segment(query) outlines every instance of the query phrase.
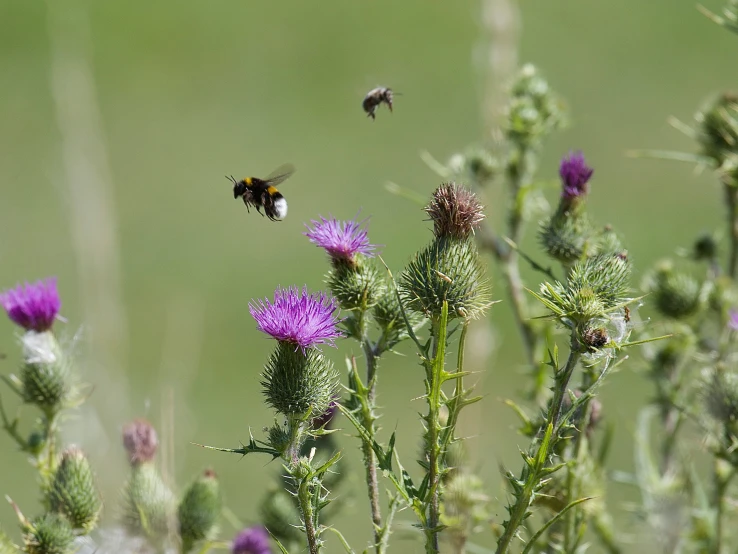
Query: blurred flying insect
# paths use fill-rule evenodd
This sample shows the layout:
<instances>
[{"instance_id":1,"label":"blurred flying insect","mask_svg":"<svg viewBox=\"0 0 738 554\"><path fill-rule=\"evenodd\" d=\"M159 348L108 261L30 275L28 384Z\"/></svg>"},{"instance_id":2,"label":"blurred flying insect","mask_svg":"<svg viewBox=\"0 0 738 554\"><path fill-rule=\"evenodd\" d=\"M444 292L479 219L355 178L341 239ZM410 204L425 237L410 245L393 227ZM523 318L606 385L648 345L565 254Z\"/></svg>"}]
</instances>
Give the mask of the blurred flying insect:
<instances>
[{"instance_id":1,"label":"blurred flying insect","mask_svg":"<svg viewBox=\"0 0 738 554\"><path fill-rule=\"evenodd\" d=\"M390 88L382 87L377 87L367 93L362 102L362 109L366 112L368 117L375 119L375 111L382 103L386 104L391 112L393 111L393 102L394 94L400 94L398 93L394 93Z\"/></svg>"},{"instance_id":2,"label":"blurred flying insect","mask_svg":"<svg viewBox=\"0 0 738 554\"><path fill-rule=\"evenodd\" d=\"M296 169L290 164L284 164L276 169L264 179L253 177L246 177L238 182L233 176L227 177L233 184L234 199L241 197L248 210L252 205L259 213L273 221L279 221L286 217L288 209L286 200L276 187L292 175Z\"/></svg>"}]
</instances>

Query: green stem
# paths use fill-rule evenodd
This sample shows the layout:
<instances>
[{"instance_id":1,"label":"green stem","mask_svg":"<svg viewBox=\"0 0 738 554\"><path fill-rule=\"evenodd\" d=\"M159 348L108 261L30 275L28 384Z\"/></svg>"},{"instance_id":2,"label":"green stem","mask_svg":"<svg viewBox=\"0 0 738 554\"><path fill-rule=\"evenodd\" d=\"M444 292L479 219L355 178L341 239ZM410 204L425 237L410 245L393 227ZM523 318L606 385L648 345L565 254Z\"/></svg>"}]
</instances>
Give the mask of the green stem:
<instances>
[{"instance_id":1,"label":"green stem","mask_svg":"<svg viewBox=\"0 0 738 554\"><path fill-rule=\"evenodd\" d=\"M547 463L559 433L561 409L568 385L574 370L581 356L576 339L572 336L571 350L565 367L561 370L557 370L555 377L554 395L547 415L546 432L531 463L526 462L520 481L525 481L516 496L516 501L510 510L510 519L504 523L504 531L498 542L496 554L503 554L507 553L511 543L521 525L526 518L532 501L534 492L538 489Z\"/></svg>"},{"instance_id":2,"label":"green stem","mask_svg":"<svg viewBox=\"0 0 738 554\"><path fill-rule=\"evenodd\" d=\"M308 546L308 550L310 554L317 554L320 550L320 545L316 531L315 510L314 510L312 494L310 488L311 482L313 475L311 470L310 475L300 478L297 494L299 504L303 519Z\"/></svg>"},{"instance_id":3,"label":"green stem","mask_svg":"<svg viewBox=\"0 0 738 554\"><path fill-rule=\"evenodd\" d=\"M735 280L738 269L738 187L732 185L728 183L724 183L724 187L726 202L728 209L728 217L729 233L731 244L728 266L728 275Z\"/></svg>"},{"instance_id":4,"label":"green stem","mask_svg":"<svg viewBox=\"0 0 738 554\"><path fill-rule=\"evenodd\" d=\"M377 375L377 351L369 340L365 314L367 310L361 310L359 317L359 325L361 336L361 346L366 360L367 374L366 379L367 387L366 402L361 402L361 422L371 440L375 441L376 431L375 423L376 419L374 414L376 393ZM377 459L370 443L362 440L362 450L366 471L366 477L373 527L374 547L377 554L383 554L385 548L382 539L382 520L377 473Z\"/></svg>"},{"instance_id":5,"label":"green stem","mask_svg":"<svg viewBox=\"0 0 738 554\"><path fill-rule=\"evenodd\" d=\"M713 476L714 484L714 497L713 502L716 510L715 521L715 531L713 552L716 554L721 554L722 549L723 527L723 518L724 518L726 494L730 482L735 474L734 470L727 461L716 457L714 464L714 472Z\"/></svg>"},{"instance_id":6,"label":"green stem","mask_svg":"<svg viewBox=\"0 0 738 554\"><path fill-rule=\"evenodd\" d=\"M432 327L433 343L432 359L427 368L427 392L428 412L427 419L426 444L428 459L428 491L427 495L428 517L428 523L425 527L426 541L426 554L434 554L439 552L438 529L440 517L440 483L442 450L440 442L441 429L440 422L440 411L442 399L442 391L441 387L443 378L447 334L448 304L444 301L441 315L439 319L434 319Z\"/></svg>"}]
</instances>

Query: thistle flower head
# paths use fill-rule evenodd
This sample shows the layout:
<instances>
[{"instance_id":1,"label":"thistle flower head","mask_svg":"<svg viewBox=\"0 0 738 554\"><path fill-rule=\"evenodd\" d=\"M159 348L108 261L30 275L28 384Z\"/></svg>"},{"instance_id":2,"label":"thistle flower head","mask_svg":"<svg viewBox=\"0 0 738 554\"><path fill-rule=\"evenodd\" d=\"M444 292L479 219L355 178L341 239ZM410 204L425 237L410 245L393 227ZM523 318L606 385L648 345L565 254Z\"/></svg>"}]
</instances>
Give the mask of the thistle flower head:
<instances>
[{"instance_id":1,"label":"thistle flower head","mask_svg":"<svg viewBox=\"0 0 738 554\"><path fill-rule=\"evenodd\" d=\"M587 165L582 152L570 153L570 154L562 159L560 165L559 174L562 180L562 198L569 200L588 194L588 182L592 175L594 170Z\"/></svg>"},{"instance_id":2,"label":"thistle flower head","mask_svg":"<svg viewBox=\"0 0 738 554\"><path fill-rule=\"evenodd\" d=\"M337 301L322 293L309 294L307 287L303 288L301 294L297 287L282 288L278 286L274 295L274 301L264 300L252 301L249 305L250 312L256 321L259 330L282 342L292 343L304 349L320 344L335 346L335 339L343 336L337 326L340 321L337 316Z\"/></svg>"},{"instance_id":3,"label":"thistle flower head","mask_svg":"<svg viewBox=\"0 0 738 554\"><path fill-rule=\"evenodd\" d=\"M50 329L60 309L61 303L54 277L31 284L27 283L19 285L0 294L0 304L14 323L29 331L44 332Z\"/></svg>"},{"instance_id":4,"label":"thistle flower head","mask_svg":"<svg viewBox=\"0 0 738 554\"><path fill-rule=\"evenodd\" d=\"M311 242L325 250L334 262L353 262L357 253L369 257L374 257L377 246L370 243L367 230L363 223L352 220L340 221L333 218L327 219L321 216L319 220L311 220L312 228L306 224L308 231L302 234L308 237Z\"/></svg>"},{"instance_id":5,"label":"thistle flower head","mask_svg":"<svg viewBox=\"0 0 738 554\"><path fill-rule=\"evenodd\" d=\"M437 237L450 236L457 238L464 238L470 236L485 217L482 206L474 193L457 183L452 182L443 184L434 191L431 201L424 209L430 217L434 224L434 233Z\"/></svg>"},{"instance_id":6,"label":"thistle flower head","mask_svg":"<svg viewBox=\"0 0 738 554\"><path fill-rule=\"evenodd\" d=\"M124 426L122 434L123 444L128 454L130 463L134 466L143 463L152 461L156 453L158 446L158 439L157 434L154 428L149 422L144 419L137 419Z\"/></svg>"},{"instance_id":7,"label":"thistle flower head","mask_svg":"<svg viewBox=\"0 0 738 554\"><path fill-rule=\"evenodd\" d=\"M232 554L271 554L271 549L269 543L269 536L266 530L260 526L254 526L243 530L234 538L231 550Z\"/></svg>"}]
</instances>

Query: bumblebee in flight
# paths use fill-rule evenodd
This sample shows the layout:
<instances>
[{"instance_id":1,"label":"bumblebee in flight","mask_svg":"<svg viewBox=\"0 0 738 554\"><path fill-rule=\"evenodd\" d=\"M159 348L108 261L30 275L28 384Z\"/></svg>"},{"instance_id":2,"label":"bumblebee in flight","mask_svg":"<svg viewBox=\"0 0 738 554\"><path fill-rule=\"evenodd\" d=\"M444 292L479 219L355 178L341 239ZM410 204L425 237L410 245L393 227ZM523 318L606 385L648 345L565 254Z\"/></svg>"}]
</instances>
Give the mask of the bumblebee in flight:
<instances>
[{"instance_id":1,"label":"bumblebee in flight","mask_svg":"<svg viewBox=\"0 0 738 554\"><path fill-rule=\"evenodd\" d=\"M366 112L368 117L375 119L375 111L382 103L386 104L391 112L393 108L393 92L391 89L384 87L377 87L367 93L362 102L362 109Z\"/></svg>"},{"instance_id":2,"label":"bumblebee in flight","mask_svg":"<svg viewBox=\"0 0 738 554\"><path fill-rule=\"evenodd\" d=\"M267 178L246 177L238 182L233 176L227 177L233 184L234 199L241 197L248 210L249 206L253 206L260 213L273 221L279 221L286 217L288 209L286 200L276 187L292 175L295 169L291 164L284 164L276 169Z\"/></svg>"}]
</instances>

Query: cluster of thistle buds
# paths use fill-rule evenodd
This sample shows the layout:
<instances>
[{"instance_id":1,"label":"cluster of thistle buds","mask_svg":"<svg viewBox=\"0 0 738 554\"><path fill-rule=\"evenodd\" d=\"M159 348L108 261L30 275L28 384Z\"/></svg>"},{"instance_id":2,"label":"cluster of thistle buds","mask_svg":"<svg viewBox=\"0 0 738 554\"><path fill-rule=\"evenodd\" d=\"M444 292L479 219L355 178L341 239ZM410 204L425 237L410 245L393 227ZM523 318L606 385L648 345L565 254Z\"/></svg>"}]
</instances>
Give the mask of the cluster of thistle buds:
<instances>
[{"instance_id":1,"label":"cluster of thistle buds","mask_svg":"<svg viewBox=\"0 0 738 554\"><path fill-rule=\"evenodd\" d=\"M23 354L19 374L10 376L5 380L24 403L36 407L41 414L36 427L27 439L18 431L19 419L10 422L3 409L5 428L21 449L29 454L39 474L44 501L45 513L29 520L13 502L14 507L21 523L24 543L22 550L31 554L61 553L74 552L77 538L89 534L97 525L102 505L90 465L84 453L78 447L70 446L58 453L58 427L60 413L79 402L79 389L74 378L71 356L58 342L53 332L53 326L58 317L61 304L55 278L19 286L0 294L0 304L10 319L24 331L20 339Z\"/></svg>"}]
</instances>

